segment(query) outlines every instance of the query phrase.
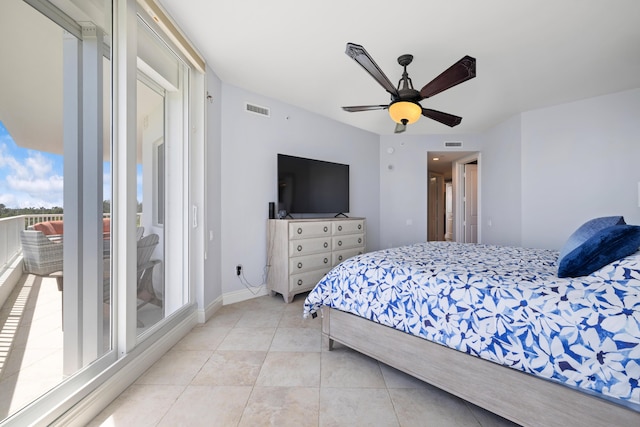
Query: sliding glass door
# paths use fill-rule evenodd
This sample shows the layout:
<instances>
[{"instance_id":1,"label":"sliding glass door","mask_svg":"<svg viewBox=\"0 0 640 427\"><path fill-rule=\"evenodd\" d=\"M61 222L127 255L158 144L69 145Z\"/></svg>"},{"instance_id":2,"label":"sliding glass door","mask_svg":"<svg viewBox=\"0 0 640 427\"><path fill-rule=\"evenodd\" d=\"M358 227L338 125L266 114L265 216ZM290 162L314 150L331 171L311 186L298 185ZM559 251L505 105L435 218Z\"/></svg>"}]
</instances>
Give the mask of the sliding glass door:
<instances>
[{"instance_id":1,"label":"sliding glass door","mask_svg":"<svg viewBox=\"0 0 640 427\"><path fill-rule=\"evenodd\" d=\"M73 395L79 400L87 385L140 347L147 348L176 318L190 302L189 277L189 101L191 68L160 34L160 29L135 1L117 0L118 11L110 1L84 2L51 2L44 0L3 0L0 4L0 29L3 65L0 77L0 121L19 149L25 150L27 159L53 158L48 176L60 178L59 208L62 212L56 218L25 220L25 227L39 222L60 223L59 233L42 237L62 249L59 269L49 272L26 272L16 288L11 307L3 305L2 328L14 327L17 337L6 353L0 354L0 419L9 417L19 424L29 424ZM14 164L23 184L15 186L27 195L51 192L51 182L32 160L34 177L28 176L29 167L9 162L4 146L0 144L0 174L6 164ZM114 14L121 21L133 23L116 38L112 32ZM37 315L28 311L46 298L43 322L36 324ZM14 304L28 307L18 319L14 315ZM74 4L68 11L57 6Z\"/></svg>"},{"instance_id":2,"label":"sliding glass door","mask_svg":"<svg viewBox=\"0 0 640 427\"><path fill-rule=\"evenodd\" d=\"M137 303L137 334L142 334L162 319L184 306L188 300L189 294L183 261L187 259L187 248L183 235L188 232L187 216L188 172L186 162L188 158L187 127L184 120L188 111L189 70L182 60L171 51L141 18L138 27L138 67L137 100L138 146L137 153L138 180L141 212L139 225L144 231L137 245L138 266Z\"/></svg>"}]
</instances>

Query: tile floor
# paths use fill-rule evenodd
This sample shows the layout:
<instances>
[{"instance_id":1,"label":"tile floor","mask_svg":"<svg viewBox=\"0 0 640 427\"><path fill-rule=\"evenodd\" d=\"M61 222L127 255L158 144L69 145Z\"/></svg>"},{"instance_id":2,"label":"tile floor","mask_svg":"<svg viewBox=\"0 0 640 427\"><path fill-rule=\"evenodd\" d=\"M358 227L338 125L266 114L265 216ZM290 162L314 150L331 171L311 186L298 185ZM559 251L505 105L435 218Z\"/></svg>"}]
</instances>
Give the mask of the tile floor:
<instances>
[{"instance_id":1,"label":"tile floor","mask_svg":"<svg viewBox=\"0 0 640 427\"><path fill-rule=\"evenodd\" d=\"M0 310L0 420L13 413L58 384L63 379L62 360L62 349L63 335L61 327L61 294L58 289L54 278L42 278L32 275L24 275L21 280Z\"/></svg>"},{"instance_id":2,"label":"tile floor","mask_svg":"<svg viewBox=\"0 0 640 427\"><path fill-rule=\"evenodd\" d=\"M91 426L365 426L514 426L510 422L338 344L331 353L321 346L320 319L303 319L301 315L304 295L298 295L292 304L285 304L280 297L265 296L223 307L206 324L196 327L91 422Z\"/></svg>"},{"instance_id":3,"label":"tile floor","mask_svg":"<svg viewBox=\"0 0 640 427\"><path fill-rule=\"evenodd\" d=\"M15 412L57 385L64 379L63 370L62 296L53 277L41 277L25 273L0 309L0 420ZM162 309L152 304L147 304L138 310L138 319L142 322L136 332L141 333L162 319ZM105 322L105 343L108 343L109 325Z\"/></svg>"}]
</instances>

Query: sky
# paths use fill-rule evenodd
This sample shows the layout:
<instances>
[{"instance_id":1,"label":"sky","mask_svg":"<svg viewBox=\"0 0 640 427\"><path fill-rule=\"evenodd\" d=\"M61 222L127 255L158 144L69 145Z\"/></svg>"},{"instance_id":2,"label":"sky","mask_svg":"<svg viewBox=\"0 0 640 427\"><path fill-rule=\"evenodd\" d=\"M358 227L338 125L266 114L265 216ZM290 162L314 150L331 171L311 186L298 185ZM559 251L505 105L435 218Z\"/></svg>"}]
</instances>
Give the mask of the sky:
<instances>
[{"instance_id":1,"label":"sky","mask_svg":"<svg viewBox=\"0 0 640 427\"><path fill-rule=\"evenodd\" d=\"M45 207L43 208L63 207L63 156L19 147L14 141L2 122L0 120L0 203L9 208ZM105 183L104 194L104 199L110 199L111 188L110 181L110 163L104 162L103 182ZM142 201L142 166L138 164L137 177L137 185L138 201Z\"/></svg>"}]
</instances>

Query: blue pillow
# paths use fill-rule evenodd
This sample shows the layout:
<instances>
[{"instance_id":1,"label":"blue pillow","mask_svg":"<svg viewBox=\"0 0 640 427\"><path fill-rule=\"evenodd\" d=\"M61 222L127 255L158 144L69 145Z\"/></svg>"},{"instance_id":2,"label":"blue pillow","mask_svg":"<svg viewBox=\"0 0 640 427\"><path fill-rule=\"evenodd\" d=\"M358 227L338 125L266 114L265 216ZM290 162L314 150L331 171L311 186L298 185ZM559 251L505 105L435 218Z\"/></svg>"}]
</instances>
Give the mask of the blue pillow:
<instances>
[{"instance_id":1,"label":"blue pillow","mask_svg":"<svg viewBox=\"0 0 640 427\"><path fill-rule=\"evenodd\" d=\"M558 270L558 277L576 277L588 275L612 262L635 253L640 247L640 226L628 225L616 225L602 229L595 234L560 260Z\"/></svg>"},{"instance_id":2,"label":"blue pillow","mask_svg":"<svg viewBox=\"0 0 640 427\"><path fill-rule=\"evenodd\" d=\"M600 217L589 220L579 227L568 239L560 251L558 262L561 262L564 257L594 235L599 231L610 226L626 224L622 216L611 216L607 217Z\"/></svg>"}]
</instances>

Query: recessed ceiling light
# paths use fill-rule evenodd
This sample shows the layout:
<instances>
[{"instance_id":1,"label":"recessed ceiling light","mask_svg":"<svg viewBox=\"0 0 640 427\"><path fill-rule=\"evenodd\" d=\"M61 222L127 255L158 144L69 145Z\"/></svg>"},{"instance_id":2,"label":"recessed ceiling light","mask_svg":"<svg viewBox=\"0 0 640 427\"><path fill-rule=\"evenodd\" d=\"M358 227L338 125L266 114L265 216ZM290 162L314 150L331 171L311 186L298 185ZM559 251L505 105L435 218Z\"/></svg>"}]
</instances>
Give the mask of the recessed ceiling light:
<instances>
[{"instance_id":1,"label":"recessed ceiling light","mask_svg":"<svg viewBox=\"0 0 640 427\"><path fill-rule=\"evenodd\" d=\"M439 159L438 157L435 157L431 160L436 161L440 160Z\"/></svg>"}]
</instances>

